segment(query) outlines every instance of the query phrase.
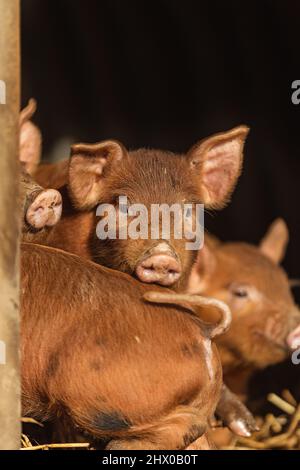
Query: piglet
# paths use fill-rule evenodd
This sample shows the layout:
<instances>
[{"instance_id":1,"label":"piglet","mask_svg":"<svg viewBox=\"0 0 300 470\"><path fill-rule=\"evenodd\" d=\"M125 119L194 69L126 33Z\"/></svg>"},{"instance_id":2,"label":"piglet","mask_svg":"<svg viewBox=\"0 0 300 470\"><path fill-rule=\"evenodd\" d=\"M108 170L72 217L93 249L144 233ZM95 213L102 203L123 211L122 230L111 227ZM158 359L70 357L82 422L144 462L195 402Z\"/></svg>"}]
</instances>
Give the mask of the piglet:
<instances>
[{"instance_id":1,"label":"piglet","mask_svg":"<svg viewBox=\"0 0 300 470\"><path fill-rule=\"evenodd\" d=\"M161 231L155 239L149 234L156 230L158 223L151 220L149 224L148 237L122 239L119 235L121 229L117 226L117 237L100 240L97 234L97 228L104 215L97 215L96 208L99 204L108 203L115 208L117 216L129 210L133 203L143 204L150 215L153 205L181 205L192 202L194 208L184 215L185 223L193 226L196 217L195 210L196 204L203 204L208 208L222 208L228 201L237 181L242 167L244 143L249 130L246 126L239 126L227 132L216 134L197 143L185 154L177 154L161 150L141 149L130 152L118 141L106 141L93 144L77 144L72 146L70 161L48 166L41 165L34 176L42 185L58 188L64 181L64 186L60 188L64 203L64 210L61 221L46 244L69 251L108 267L128 273L144 283L158 284L181 292L185 286L192 266L196 257L196 250L186 250L187 237L185 233L181 238L176 238L172 229L169 237L162 236ZM128 203L125 207L119 204L119 196L127 197ZM134 222L135 216L130 216L122 229L126 229L129 223Z\"/></svg>"},{"instance_id":2,"label":"piglet","mask_svg":"<svg viewBox=\"0 0 300 470\"><path fill-rule=\"evenodd\" d=\"M106 440L108 449L183 449L205 435L209 418L213 415L220 399L224 397L221 365L215 344L210 340L221 334L229 327L231 316L229 308L221 301L198 296L178 295L167 289L142 284L126 274L105 268L63 251L34 244L22 243L22 261L21 338L23 415L45 421L63 417L73 425L88 432L94 437ZM200 316L208 309L216 310L218 318L215 325L203 323ZM228 416L231 424L237 419L232 410L236 405L233 399L229 412L223 409L223 420ZM248 429L253 426L246 413L243 420Z\"/></svg>"},{"instance_id":3,"label":"piglet","mask_svg":"<svg viewBox=\"0 0 300 470\"><path fill-rule=\"evenodd\" d=\"M36 110L36 104L35 100L31 99L26 107L21 111L19 121L20 125L19 144L20 178L20 191L19 196L22 218L22 241L41 243L45 242L51 230L57 223L60 219L62 211L62 198L59 192L54 189L45 189L35 182L31 175L34 171L40 160L41 156L41 134L39 130L30 120Z\"/></svg>"},{"instance_id":4,"label":"piglet","mask_svg":"<svg viewBox=\"0 0 300 470\"><path fill-rule=\"evenodd\" d=\"M279 265L284 255L288 241L288 229L283 219L277 219L273 223L264 237L258 247L244 243L223 243L212 237L206 236L204 247L199 253L189 280L188 292L211 296L226 302L232 311L233 319L230 330L217 340L222 362L226 384L234 391L246 397L248 380L255 371L280 362L287 358L291 351L299 347L300 335L300 313L292 297L289 280L285 272Z\"/></svg>"}]
</instances>

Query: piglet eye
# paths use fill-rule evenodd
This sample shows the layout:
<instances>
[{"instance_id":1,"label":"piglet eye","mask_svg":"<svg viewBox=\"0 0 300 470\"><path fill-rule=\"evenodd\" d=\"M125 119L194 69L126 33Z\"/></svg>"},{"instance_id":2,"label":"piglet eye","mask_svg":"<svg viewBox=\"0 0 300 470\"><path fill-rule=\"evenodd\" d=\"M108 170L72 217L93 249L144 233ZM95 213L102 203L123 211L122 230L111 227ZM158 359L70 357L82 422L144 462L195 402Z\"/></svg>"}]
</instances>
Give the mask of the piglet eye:
<instances>
[{"instance_id":1,"label":"piglet eye","mask_svg":"<svg viewBox=\"0 0 300 470\"><path fill-rule=\"evenodd\" d=\"M242 298L248 297L248 293L246 289L243 287L235 287L233 290L233 295L237 297Z\"/></svg>"}]
</instances>

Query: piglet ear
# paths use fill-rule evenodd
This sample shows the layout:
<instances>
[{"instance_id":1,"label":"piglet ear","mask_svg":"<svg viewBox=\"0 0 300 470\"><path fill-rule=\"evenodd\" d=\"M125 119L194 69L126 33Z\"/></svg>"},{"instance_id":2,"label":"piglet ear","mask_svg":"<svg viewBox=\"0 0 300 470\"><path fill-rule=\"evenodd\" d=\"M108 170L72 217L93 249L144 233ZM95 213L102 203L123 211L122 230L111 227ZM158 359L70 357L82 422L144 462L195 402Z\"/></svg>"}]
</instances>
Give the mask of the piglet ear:
<instances>
[{"instance_id":1,"label":"piglet ear","mask_svg":"<svg viewBox=\"0 0 300 470\"><path fill-rule=\"evenodd\" d=\"M19 159L25 166L26 170L29 174L33 174L41 159L42 139L41 132L30 120L34 114L36 110L37 105L35 99L30 99L28 105L21 111L19 119L19 127L20 131L19 138Z\"/></svg>"},{"instance_id":2,"label":"piglet ear","mask_svg":"<svg viewBox=\"0 0 300 470\"><path fill-rule=\"evenodd\" d=\"M200 184L203 202L208 208L221 208L226 204L234 188L241 171L243 158L243 149L245 140L250 129L245 126L239 126L227 132L214 135L199 142L189 151L188 156L193 173L196 172Z\"/></svg>"},{"instance_id":3,"label":"piglet ear","mask_svg":"<svg viewBox=\"0 0 300 470\"><path fill-rule=\"evenodd\" d=\"M204 246L199 251L197 255L196 261L193 266L188 280L187 293L192 294L200 294L205 293L212 275L215 272L217 261L213 251L214 244L209 242L207 244L205 240Z\"/></svg>"},{"instance_id":4,"label":"piglet ear","mask_svg":"<svg viewBox=\"0 0 300 470\"><path fill-rule=\"evenodd\" d=\"M76 144L71 147L71 153L69 169L69 193L73 202L77 209L83 210L87 210L96 206L100 200L103 189L103 184L106 176L111 168L127 154L126 149L118 141L106 141L94 144L86 144L82 143Z\"/></svg>"},{"instance_id":5,"label":"piglet ear","mask_svg":"<svg viewBox=\"0 0 300 470\"><path fill-rule=\"evenodd\" d=\"M260 250L263 254L269 258L277 264L281 262L285 255L286 249L289 239L289 235L288 228L284 220L278 217L271 225L268 230L266 234L261 241L259 245Z\"/></svg>"}]
</instances>

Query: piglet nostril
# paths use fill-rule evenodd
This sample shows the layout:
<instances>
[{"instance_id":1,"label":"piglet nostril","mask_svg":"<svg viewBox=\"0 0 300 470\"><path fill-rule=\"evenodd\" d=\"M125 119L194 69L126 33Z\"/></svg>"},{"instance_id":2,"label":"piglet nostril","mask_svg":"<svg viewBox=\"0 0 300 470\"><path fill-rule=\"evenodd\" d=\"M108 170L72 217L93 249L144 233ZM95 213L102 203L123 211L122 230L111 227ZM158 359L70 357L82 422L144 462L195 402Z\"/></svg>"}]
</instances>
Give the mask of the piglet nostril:
<instances>
[{"instance_id":1,"label":"piglet nostril","mask_svg":"<svg viewBox=\"0 0 300 470\"><path fill-rule=\"evenodd\" d=\"M291 350L296 350L294 349L300 348L300 325L299 325L290 333L289 334L286 339L286 342L288 346Z\"/></svg>"},{"instance_id":2,"label":"piglet nostril","mask_svg":"<svg viewBox=\"0 0 300 470\"><path fill-rule=\"evenodd\" d=\"M139 279L143 282L150 283L155 283L166 286L170 286L174 284L180 277L181 273L181 268L179 262L173 257L169 255L163 254L155 254L145 259L137 265L136 270L136 274Z\"/></svg>"},{"instance_id":3,"label":"piglet nostril","mask_svg":"<svg viewBox=\"0 0 300 470\"><path fill-rule=\"evenodd\" d=\"M62 208L62 200L61 196L59 192L53 189L49 189L42 191L38 194L30 205L27 211L26 216L26 220L29 225L35 229L39 230L47 226L49 227L55 225L59 220L61 216Z\"/></svg>"}]
</instances>

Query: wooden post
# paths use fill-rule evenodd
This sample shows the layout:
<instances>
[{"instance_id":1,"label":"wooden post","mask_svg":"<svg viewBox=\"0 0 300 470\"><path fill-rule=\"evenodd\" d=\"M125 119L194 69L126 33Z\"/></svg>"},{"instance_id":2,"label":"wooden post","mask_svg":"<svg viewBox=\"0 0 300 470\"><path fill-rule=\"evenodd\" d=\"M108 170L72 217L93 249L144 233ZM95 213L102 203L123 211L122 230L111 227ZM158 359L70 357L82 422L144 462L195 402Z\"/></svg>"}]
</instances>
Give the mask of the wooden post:
<instances>
[{"instance_id":1,"label":"wooden post","mask_svg":"<svg viewBox=\"0 0 300 470\"><path fill-rule=\"evenodd\" d=\"M18 197L19 185L18 144L18 125L20 102L20 49L19 44L20 30L20 9L19 0L0 0L0 449L18 449L20 445L20 383L19 360L19 221L20 218Z\"/></svg>"}]
</instances>

